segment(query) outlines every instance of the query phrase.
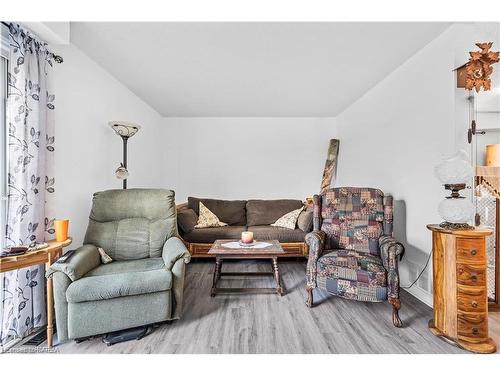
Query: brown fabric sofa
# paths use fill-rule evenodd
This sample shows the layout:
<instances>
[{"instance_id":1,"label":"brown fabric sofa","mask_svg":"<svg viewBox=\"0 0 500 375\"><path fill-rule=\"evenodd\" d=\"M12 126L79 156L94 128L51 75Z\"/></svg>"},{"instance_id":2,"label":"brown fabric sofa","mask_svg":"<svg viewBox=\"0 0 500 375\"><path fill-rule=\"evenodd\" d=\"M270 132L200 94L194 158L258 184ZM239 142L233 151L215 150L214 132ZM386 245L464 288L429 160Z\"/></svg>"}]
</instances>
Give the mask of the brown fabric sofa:
<instances>
[{"instance_id":1,"label":"brown fabric sofa","mask_svg":"<svg viewBox=\"0 0 500 375\"><path fill-rule=\"evenodd\" d=\"M312 230L312 210L304 210L299 217L296 230L271 226L278 218L291 211L302 207L304 203L299 200L284 199L274 200L224 200L189 197L187 203L178 208L178 220L179 233L193 257L206 257L213 242L218 239L230 239L239 240L243 231L253 231L255 240L267 240L274 239L280 241L287 256L307 256L308 252L304 236ZM222 221L228 224L228 226L215 228L195 228L198 218L200 201Z\"/></svg>"}]
</instances>

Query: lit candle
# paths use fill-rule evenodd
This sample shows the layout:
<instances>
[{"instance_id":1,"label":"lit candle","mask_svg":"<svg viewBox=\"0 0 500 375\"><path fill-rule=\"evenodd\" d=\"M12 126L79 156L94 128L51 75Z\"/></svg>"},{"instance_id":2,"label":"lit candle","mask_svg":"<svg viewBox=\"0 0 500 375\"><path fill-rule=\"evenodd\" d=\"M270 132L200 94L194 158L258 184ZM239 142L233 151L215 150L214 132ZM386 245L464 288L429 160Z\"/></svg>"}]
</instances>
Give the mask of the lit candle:
<instances>
[{"instance_id":1,"label":"lit candle","mask_svg":"<svg viewBox=\"0 0 500 375\"><path fill-rule=\"evenodd\" d=\"M253 232L248 232L248 231L246 232L242 232L241 237L241 239L242 243L249 244L253 242Z\"/></svg>"}]
</instances>

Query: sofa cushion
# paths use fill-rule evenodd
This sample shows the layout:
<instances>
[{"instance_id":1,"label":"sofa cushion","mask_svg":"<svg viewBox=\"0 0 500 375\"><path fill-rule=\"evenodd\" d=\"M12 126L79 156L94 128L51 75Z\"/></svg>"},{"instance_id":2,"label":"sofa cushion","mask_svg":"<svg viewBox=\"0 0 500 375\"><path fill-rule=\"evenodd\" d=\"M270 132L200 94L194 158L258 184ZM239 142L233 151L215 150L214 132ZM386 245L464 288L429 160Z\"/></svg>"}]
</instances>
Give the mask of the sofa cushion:
<instances>
[{"instance_id":1,"label":"sofa cushion","mask_svg":"<svg viewBox=\"0 0 500 375\"><path fill-rule=\"evenodd\" d=\"M374 286L361 282L336 278L337 277L330 277L317 275L317 286L330 294L342 297L343 298L367 302L379 302L387 300L387 287L381 286Z\"/></svg>"},{"instance_id":2,"label":"sofa cushion","mask_svg":"<svg viewBox=\"0 0 500 375\"><path fill-rule=\"evenodd\" d=\"M202 198L188 197L188 208L193 210L199 216L199 203L200 201L223 222L231 226L232 225L242 226L246 225L246 201L242 200L234 200L232 201L228 200L206 199Z\"/></svg>"},{"instance_id":3,"label":"sofa cushion","mask_svg":"<svg viewBox=\"0 0 500 375\"><path fill-rule=\"evenodd\" d=\"M101 265L93 269L84 275L85 277L92 276L99 276L133 272L141 272L162 269L166 268L162 256L157 258L148 258L136 260L124 261L117 261L110 263Z\"/></svg>"},{"instance_id":4,"label":"sofa cushion","mask_svg":"<svg viewBox=\"0 0 500 375\"><path fill-rule=\"evenodd\" d=\"M263 226L254 226L248 227L248 231L254 232L254 238L257 240L277 240L284 243L289 242L304 242L305 237L306 233L299 229L293 229L295 230L279 227L275 227L267 225Z\"/></svg>"},{"instance_id":5,"label":"sofa cushion","mask_svg":"<svg viewBox=\"0 0 500 375\"><path fill-rule=\"evenodd\" d=\"M379 239L383 232L382 223L376 221L346 219L341 219L323 220L321 228L327 235L327 239L325 247L328 249L344 249L367 253L374 255L379 255Z\"/></svg>"},{"instance_id":6,"label":"sofa cushion","mask_svg":"<svg viewBox=\"0 0 500 375\"><path fill-rule=\"evenodd\" d=\"M249 200L246 205L246 220L248 226L269 225L275 222L284 215L294 210L301 208L303 204L300 200L283 199L279 200Z\"/></svg>"},{"instance_id":7,"label":"sofa cushion","mask_svg":"<svg viewBox=\"0 0 500 375\"><path fill-rule=\"evenodd\" d=\"M110 257L116 260L121 260L142 259L150 256L150 227L151 221L145 218L137 217L115 221L103 222L97 222L90 219L84 242L103 248Z\"/></svg>"},{"instance_id":8,"label":"sofa cushion","mask_svg":"<svg viewBox=\"0 0 500 375\"><path fill-rule=\"evenodd\" d=\"M379 254L379 238L384 232L384 227L392 233L392 224L385 225L385 215L392 221L392 208L385 212L383 192L377 189L367 188L334 188L322 195L321 210L322 223L321 228L327 235L326 248L333 249L345 249L377 255Z\"/></svg>"},{"instance_id":9,"label":"sofa cushion","mask_svg":"<svg viewBox=\"0 0 500 375\"><path fill-rule=\"evenodd\" d=\"M317 264L317 272L319 276L355 281L367 284L373 286L385 287L387 285L386 278L387 272L384 267L381 258L376 256L349 250L336 250L327 253L319 258Z\"/></svg>"},{"instance_id":10,"label":"sofa cushion","mask_svg":"<svg viewBox=\"0 0 500 375\"><path fill-rule=\"evenodd\" d=\"M303 231L307 233L313 230L313 211L311 210L309 211L302 211L299 216L297 220L297 227Z\"/></svg>"},{"instance_id":11,"label":"sofa cushion","mask_svg":"<svg viewBox=\"0 0 500 375\"><path fill-rule=\"evenodd\" d=\"M351 250L336 250L325 254L318 259L317 281L317 286L331 294L354 300L375 302L387 300L387 274L380 258L369 254L356 252Z\"/></svg>"},{"instance_id":12,"label":"sofa cushion","mask_svg":"<svg viewBox=\"0 0 500 375\"><path fill-rule=\"evenodd\" d=\"M94 193L91 212L89 218L89 224L85 235L84 244L90 244L105 249L106 253L115 260L127 260L161 256L163 245L167 239L177 234L177 228L175 202L175 194L172 190L154 189L117 189Z\"/></svg>"},{"instance_id":13,"label":"sofa cushion","mask_svg":"<svg viewBox=\"0 0 500 375\"><path fill-rule=\"evenodd\" d=\"M178 222L180 228L183 233L187 233L191 232L194 228L198 221L198 217L194 210L190 209L184 209L186 210L179 211L178 214L177 218Z\"/></svg>"},{"instance_id":14,"label":"sofa cushion","mask_svg":"<svg viewBox=\"0 0 500 375\"><path fill-rule=\"evenodd\" d=\"M121 297L145 294L170 290L172 286L172 272L163 268L162 269L150 270L138 272L126 272L100 275L96 276L86 276L70 284L66 292L66 298L68 302L73 303L111 299ZM109 266L120 263L115 262L105 266Z\"/></svg>"},{"instance_id":15,"label":"sofa cushion","mask_svg":"<svg viewBox=\"0 0 500 375\"><path fill-rule=\"evenodd\" d=\"M225 227L209 228L205 228L195 229L188 233L184 234L183 239L186 241L194 243L212 243L218 239L241 239L241 233L246 230L246 226L227 226Z\"/></svg>"}]
</instances>

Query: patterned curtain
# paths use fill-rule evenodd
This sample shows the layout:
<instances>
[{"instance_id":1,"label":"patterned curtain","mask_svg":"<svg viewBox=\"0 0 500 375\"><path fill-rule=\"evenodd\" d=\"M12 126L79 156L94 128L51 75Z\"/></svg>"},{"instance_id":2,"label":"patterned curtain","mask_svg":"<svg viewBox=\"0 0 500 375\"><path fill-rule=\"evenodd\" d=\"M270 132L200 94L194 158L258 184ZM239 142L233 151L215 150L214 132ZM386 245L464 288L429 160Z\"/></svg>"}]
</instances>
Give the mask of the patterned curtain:
<instances>
[{"instance_id":1,"label":"patterned curtain","mask_svg":"<svg viewBox=\"0 0 500 375\"><path fill-rule=\"evenodd\" d=\"M53 233L53 217L50 211L51 201L54 191L53 163L54 153L54 102L55 98L50 89L49 81L51 68L53 64L52 55L48 53L45 43L38 41L33 35L12 24L9 31L10 54L9 59L7 111L8 141L8 195L7 224L5 229L6 245L28 245L43 241ZM2 346L13 338L22 338L46 323L45 282L43 265L0 274L1 308L1 327L0 342Z\"/></svg>"}]
</instances>

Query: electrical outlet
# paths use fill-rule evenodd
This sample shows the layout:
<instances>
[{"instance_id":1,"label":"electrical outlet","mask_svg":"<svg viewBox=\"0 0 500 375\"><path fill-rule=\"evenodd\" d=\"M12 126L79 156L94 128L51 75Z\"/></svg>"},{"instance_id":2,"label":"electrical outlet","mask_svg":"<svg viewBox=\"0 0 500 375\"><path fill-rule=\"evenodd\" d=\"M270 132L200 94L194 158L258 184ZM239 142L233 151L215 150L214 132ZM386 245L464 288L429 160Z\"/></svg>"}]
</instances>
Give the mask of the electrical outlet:
<instances>
[{"instance_id":1,"label":"electrical outlet","mask_svg":"<svg viewBox=\"0 0 500 375\"><path fill-rule=\"evenodd\" d=\"M407 270L408 268L408 278L410 284L414 282L420 274L420 276L420 277L416 283L415 286L425 291L430 293L431 289L430 280L428 272L424 272L421 274L422 270L421 266L411 261L406 261L408 265Z\"/></svg>"},{"instance_id":2,"label":"electrical outlet","mask_svg":"<svg viewBox=\"0 0 500 375\"><path fill-rule=\"evenodd\" d=\"M423 272L419 279L417 283L420 288L428 292L430 292L429 277L427 272ZM419 270L419 274L421 271L422 270Z\"/></svg>"},{"instance_id":3,"label":"electrical outlet","mask_svg":"<svg viewBox=\"0 0 500 375\"><path fill-rule=\"evenodd\" d=\"M408 265L408 278L410 283L412 283L417 277L419 272L417 268L417 265L414 263L407 261Z\"/></svg>"}]
</instances>

